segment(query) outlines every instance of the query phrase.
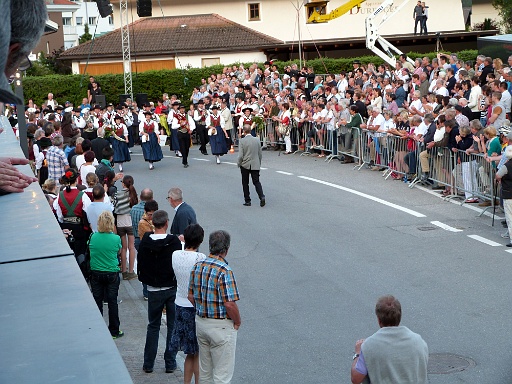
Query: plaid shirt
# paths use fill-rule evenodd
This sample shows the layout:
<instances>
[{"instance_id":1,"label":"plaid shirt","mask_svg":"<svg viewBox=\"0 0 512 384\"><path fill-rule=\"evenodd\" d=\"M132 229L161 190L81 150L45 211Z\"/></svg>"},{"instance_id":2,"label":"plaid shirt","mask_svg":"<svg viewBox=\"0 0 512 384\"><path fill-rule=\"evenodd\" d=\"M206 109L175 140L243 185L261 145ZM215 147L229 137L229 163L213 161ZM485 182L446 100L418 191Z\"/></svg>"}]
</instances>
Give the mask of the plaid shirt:
<instances>
[{"instance_id":1,"label":"plaid shirt","mask_svg":"<svg viewBox=\"0 0 512 384\"><path fill-rule=\"evenodd\" d=\"M135 238L139 238L138 231L138 225L144 214L145 201L140 201L140 202L132 207L130 212L134 234Z\"/></svg>"},{"instance_id":2,"label":"plaid shirt","mask_svg":"<svg viewBox=\"0 0 512 384\"><path fill-rule=\"evenodd\" d=\"M190 274L189 287L189 293L194 295L196 313L199 317L218 319L224 319L228 317L224 303L230 301L235 301L239 300L239 295L234 275L231 269L223 258L219 256L210 255L206 259L195 264Z\"/></svg>"},{"instance_id":3,"label":"plaid shirt","mask_svg":"<svg viewBox=\"0 0 512 384\"><path fill-rule=\"evenodd\" d=\"M65 154L63 150L55 146L51 146L47 152L46 157L48 164L48 178L54 179L58 185L60 179L64 175L65 171L65 166L69 166L69 164Z\"/></svg>"}]
</instances>

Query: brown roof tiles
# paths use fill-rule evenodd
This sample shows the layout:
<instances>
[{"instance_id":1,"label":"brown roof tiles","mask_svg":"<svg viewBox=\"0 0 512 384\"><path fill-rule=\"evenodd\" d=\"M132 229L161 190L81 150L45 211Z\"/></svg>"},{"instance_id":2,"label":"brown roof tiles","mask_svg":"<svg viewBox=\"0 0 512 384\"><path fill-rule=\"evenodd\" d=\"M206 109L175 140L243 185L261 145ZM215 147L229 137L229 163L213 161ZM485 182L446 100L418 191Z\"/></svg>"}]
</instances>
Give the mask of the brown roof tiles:
<instances>
[{"instance_id":1,"label":"brown roof tiles","mask_svg":"<svg viewBox=\"0 0 512 384\"><path fill-rule=\"evenodd\" d=\"M139 20L129 25L131 56L154 56L160 54L172 55L177 54L203 52L225 52L255 50L284 43L279 40L241 25L215 14L162 17L150 17ZM91 58L122 58L121 35L120 28L99 37L94 40L66 50L60 57L68 59L86 59L90 53Z\"/></svg>"}]
</instances>

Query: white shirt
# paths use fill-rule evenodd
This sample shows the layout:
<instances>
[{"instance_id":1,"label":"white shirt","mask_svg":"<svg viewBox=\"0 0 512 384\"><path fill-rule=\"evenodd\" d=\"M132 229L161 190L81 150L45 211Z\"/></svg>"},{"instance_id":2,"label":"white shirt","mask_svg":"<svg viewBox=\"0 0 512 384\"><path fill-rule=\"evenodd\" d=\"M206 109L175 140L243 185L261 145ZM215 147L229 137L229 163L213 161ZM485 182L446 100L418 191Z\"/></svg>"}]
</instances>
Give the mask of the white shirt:
<instances>
[{"instance_id":1,"label":"white shirt","mask_svg":"<svg viewBox=\"0 0 512 384\"><path fill-rule=\"evenodd\" d=\"M85 161L84 155L82 153L81 155L77 155L76 160L75 159L77 169L80 170L80 168L83 164L87 163ZM98 162L96 158L95 158L93 162L93 165L96 166L98 165Z\"/></svg>"},{"instance_id":2,"label":"white shirt","mask_svg":"<svg viewBox=\"0 0 512 384\"><path fill-rule=\"evenodd\" d=\"M95 173L96 167L94 164L90 165L87 165L84 163L79 170L82 182L82 185L87 186L86 178L88 173Z\"/></svg>"},{"instance_id":3,"label":"white shirt","mask_svg":"<svg viewBox=\"0 0 512 384\"><path fill-rule=\"evenodd\" d=\"M172 260L172 266L176 277L177 285L177 289L175 301L175 304L181 307L193 307L192 303L188 299L188 293L190 273L195 263L206 259L206 257L203 253L181 250L173 251Z\"/></svg>"},{"instance_id":4,"label":"white shirt","mask_svg":"<svg viewBox=\"0 0 512 384\"><path fill-rule=\"evenodd\" d=\"M421 122L419 126L415 128L414 134L415 133L416 135L420 135L424 136L427 133L428 129L429 126L427 125L423 122Z\"/></svg>"}]
</instances>

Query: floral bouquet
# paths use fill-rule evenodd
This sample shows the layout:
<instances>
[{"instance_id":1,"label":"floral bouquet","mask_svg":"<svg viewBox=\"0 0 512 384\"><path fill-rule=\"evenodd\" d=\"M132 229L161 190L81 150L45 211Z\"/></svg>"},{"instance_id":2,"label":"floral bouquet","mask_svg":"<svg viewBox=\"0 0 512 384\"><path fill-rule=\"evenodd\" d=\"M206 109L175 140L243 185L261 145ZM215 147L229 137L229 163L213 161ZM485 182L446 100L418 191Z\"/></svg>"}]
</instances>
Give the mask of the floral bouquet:
<instances>
[{"instance_id":1,"label":"floral bouquet","mask_svg":"<svg viewBox=\"0 0 512 384\"><path fill-rule=\"evenodd\" d=\"M110 125L107 125L103 127L104 129L104 138L107 139L114 135L115 133L115 132L114 128Z\"/></svg>"},{"instance_id":2,"label":"floral bouquet","mask_svg":"<svg viewBox=\"0 0 512 384\"><path fill-rule=\"evenodd\" d=\"M265 127L265 120L260 116L254 116L252 120L253 120L253 124L251 125L256 128L258 132L260 132L264 131Z\"/></svg>"}]
</instances>

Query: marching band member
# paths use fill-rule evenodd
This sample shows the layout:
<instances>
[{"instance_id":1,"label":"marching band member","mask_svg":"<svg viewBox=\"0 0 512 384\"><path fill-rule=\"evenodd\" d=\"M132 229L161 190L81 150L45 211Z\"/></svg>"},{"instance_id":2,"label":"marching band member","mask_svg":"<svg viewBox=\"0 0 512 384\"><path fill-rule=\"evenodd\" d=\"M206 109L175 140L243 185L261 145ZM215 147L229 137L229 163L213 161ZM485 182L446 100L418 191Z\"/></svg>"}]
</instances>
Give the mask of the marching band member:
<instances>
[{"instance_id":1,"label":"marching band member","mask_svg":"<svg viewBox=\"0 0 512 384\"><path fill-rule=\"evenodd\" d=\"M85 119L81 116L81 111L83 111L79 108L74 108L73 111L74 112L73 119L72 119L74 127L80 129L81 133L82 132L86 124L86 123Z\"/></svg>"},{"instance_id":2,"label":"marching band member","mask_svg":"<svg viewBox=\"0 0 512 384\"><path fill-rule=\"evenodd\" d=\"M99 127L102 127L104 123L103 115L100 104L99 106L98 104L94 105L93 111L90 113L94 116L95 116L98 122Z\"/></svg>"},{"instance_id":3,"label":"marching band member","mask_svg":"<svg viewBox=\"0 0 512 384\"><path fill-rule=\"evenodd\" d=\"M227 146L226 139L230 139L225 129L224 121L222 117L219 113L219 108L215 105L212 107L212 111L209 115L206 120L206 124L209 129L210 142L212 154L216 156L216 163L221 164L220 157L228 152Z\"/></svg>"},{"instance_id":4,"label":"marching band member","mask_svg":"<svg viewBox=\"0 0 512 384\"><path fill-rule=\"evenodd\" d=\"M55 108L55 120L58 121L62 121L62 113L64 109L63 106L59 105Z\"/></svg>"},{"instance_id":5,"label":"marching band member","mask_svg":"<svg viewBox=\"0 0 512 384\"><path fill-rule=\"evenodd\" d=\"M179 105L179 112L175 115L179 125L179 127L177 130L177 136L182 157L182 163L185 168L189 167L188 166L188 156L191 140L190 134L195 129L195 124L193 118L187 113L184 105Z\"/></svg>"},{"instance_id":6,"label":"marching band member","mask_svg":"<svg viewBox=\"0 0 512 384\"><path fill-rule=\"evenodd\" d=\"M115 135L113 135L109 138L114 151L114 155L113 162L119 164L119 171L123 172L123 162L129 162L131 159L128 147L128 129L121 115L116 115L113 117L114 121L112 125Z\"/></svg>"},{"instance_id":7,"label":"marching band member","mask_svg":"<svg viewBox=\"0 0 512 384\"><path fill-rule=\"evenodd\" d=\"M91 141L97 137L97 130L99 127L99 120L94 114L90 112L88 108L82 109L83 117L85 124L84 128L82 132L82 137Z\"/></svg>"},{"instance_id":8,"label":"marching band member","mask_svg":"<svg viewBox=\"0 0 512 384\"><path fill-rule=\"evenodd\" d=\"M243 116L243 111L242 111L245 105L244 97L239 94L236 94L235 99L236 104L235 111L235 116Z\"/></svg>"},{"instance_id":9,"label":"marching band member","mask_svg":"<svg viewBox=\"0 0 512 384\"><path fill-rule=\"evenodd\" d=\"M108 103L106 112L102 115L104 123L105 124L110 124L114 123L114 119L115 115L114 108L112 103Z\"/></svg>"},{"instance_id":10,"label":"marching band member","mask_svg":"<svg viewBox=\"0 0 512 384\"><path fill-rule=\"evenodd\" d=\"M176 101L171 104L172 108L169 112L168 119L168 123L171 129L171 138L170 147L171 151L175 150L175 154L178 158L182 156L182 154L179 149L180 149L179 144L177 133L178 133L179 123L177 117L178 112L178 108L180 103Z\"/></svg>"},{"instance_id":11,"label":"marching band member","mask_svg":"<svg viewBox=\"0 0 512 384\"><path fill-rule=\"evenodd\" d=\"M194 112L194 119L196 126L196 134L200 144L200 149L199 147L200 152L204 155L208 155L206 148L206 144L208 143L207 131L206 126L206 120L208 113L205 108L203 98L197 102L197 108Z\"/></svg>"},{"instance_id":12,"label":"marching band member","mask_svg":"<svg viewBox=\"0 0 512 384\"><path fill-rule=\"evenodd\" d=\"M163 156L159 141L159 136L158 125L152 118L152 114L149 110L144 112L145 119L140 122L139 127L139 131L142 137L142 148L145 161L149 162L149 169L151 170L155 169L153 163L161 160Z\"/></svg>"},{"instance_id":13,"label":"marching band member","mask_svg":"<svg viewBox=\"0 0 512 384\"><path fill-rule=\"evenodd\" d=\"M245 124L252 125L253 121L252 120L252 110L250 107L246 107L242 110L243 114L239 119L238 122L238 135L241 139L243 127ZM256 136L255 130L253 128L251 131L251 136Z\"/></svg>"},{"instance_id":14,"label":"marching band member","mask_svg":"<svg viewBox=\"0 0 512 384\"><path fill-rule=\"evenodd\" d=\"M252 94L250 97L250 102L249 106L252 110L252 114L255 115L259 114L259 110L260 108L258 102L258 98L256 95Z\"/></svg>"},{"instance_id":15,"label":"marching band member","mask_svg":"<svg viewBox=\"0 0 512 384\"><path fill-rule=\"evenodd\" d=\"M227 145L230 147L234 138L234 132L233 117L226 101L227 100L223 100L221 103L221 113L220 111L224 124L224 128L226 132L227 132L229 137Z\"/></svg>"}]
</instances>

